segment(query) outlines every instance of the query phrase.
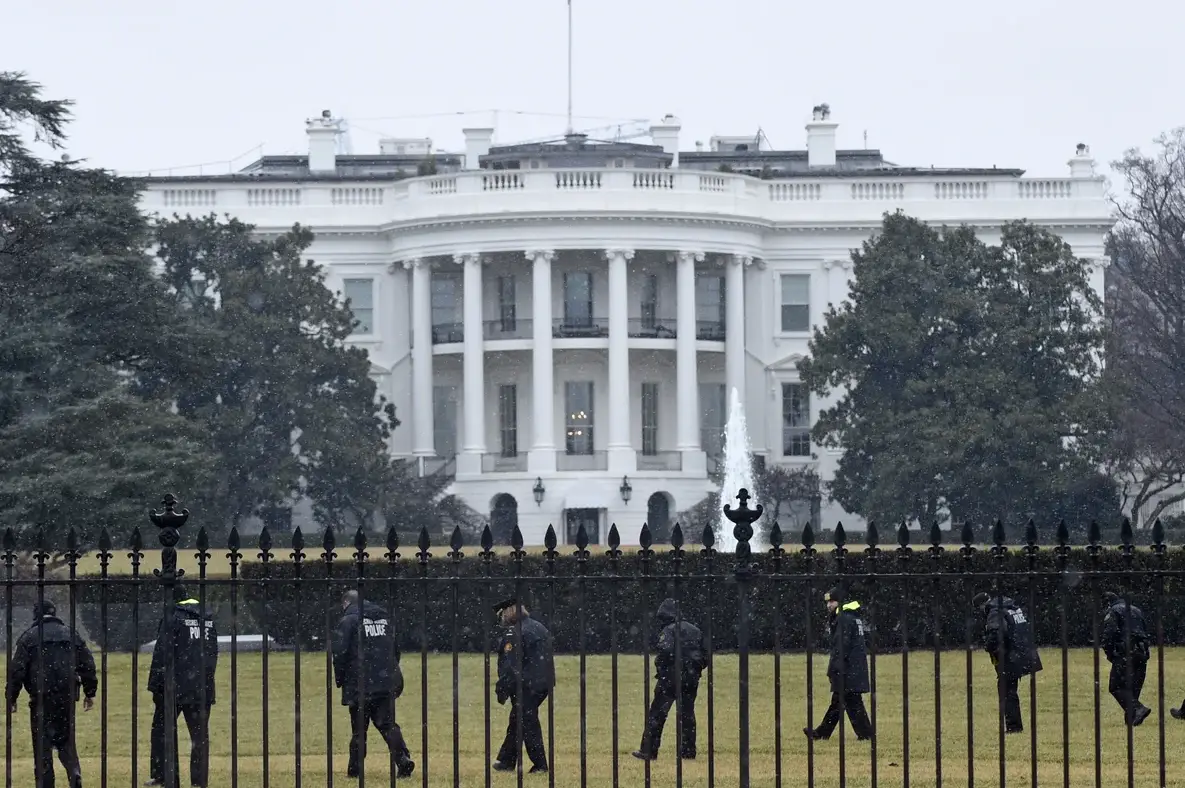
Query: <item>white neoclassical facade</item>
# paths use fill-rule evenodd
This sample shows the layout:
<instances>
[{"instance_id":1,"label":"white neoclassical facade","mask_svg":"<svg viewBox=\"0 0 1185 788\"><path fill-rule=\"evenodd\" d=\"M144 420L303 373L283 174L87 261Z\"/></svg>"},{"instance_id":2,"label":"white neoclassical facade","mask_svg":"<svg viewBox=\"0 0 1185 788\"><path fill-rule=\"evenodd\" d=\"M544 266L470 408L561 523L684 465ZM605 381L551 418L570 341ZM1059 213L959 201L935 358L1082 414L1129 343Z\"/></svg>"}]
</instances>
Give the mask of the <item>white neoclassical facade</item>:
<instances>
[{"instance_id":1,"label":"white neoclassical facade","mask_svg":"<svg viewBox=\"0 0 1185 788\"><path fill-rule=\"evenodd\" d=\"M231 214L269 234L301 223L317 234L308 256L327 267L330 286L349 298L359 323L354 342L368 350L380 391L396 405L403 425L392 437L391 452L416 459L421 471L456 474L451 489L477 511L490 514L500 540L516 521L529 543L540 543L549 523L567 543L583 523L595 542L604 542L610 522L633 544L647 518L662 536L671 518L705 498L720 451L729 391L736 388L745 406L754 453L766 463L814 466L826 481L833 473L839 454L810 443L809 428L824 403L800 386L796 366L829 305L846 298L852 253L877 229L885 212L899 209L933 224L970 224L989 242L997 241L1001 222L1024 218L1058 231L1082 257L1097 261L1093 284L1103 291L1103 238L1112 223L1103 185L1085 146L1079 145L1066 177L1032 179L1017 170L912 168L887 163L877 150L836 150L834 122L824 104L808 123L806 151L769 151L760 138L718 137L681 153L679 120L668 116L651 128L652 144L598 142L576 133L551 143L493 146L493 129L466 129L464 154L434 152L430 140L384 139L377 155L337 155L338 123L327 115L308 122L309 156L267 156L233 176L151 178L142 205L152 213ZM862 520L824 500L814 517L859 528Z\"/></svg>"}]
</instances>

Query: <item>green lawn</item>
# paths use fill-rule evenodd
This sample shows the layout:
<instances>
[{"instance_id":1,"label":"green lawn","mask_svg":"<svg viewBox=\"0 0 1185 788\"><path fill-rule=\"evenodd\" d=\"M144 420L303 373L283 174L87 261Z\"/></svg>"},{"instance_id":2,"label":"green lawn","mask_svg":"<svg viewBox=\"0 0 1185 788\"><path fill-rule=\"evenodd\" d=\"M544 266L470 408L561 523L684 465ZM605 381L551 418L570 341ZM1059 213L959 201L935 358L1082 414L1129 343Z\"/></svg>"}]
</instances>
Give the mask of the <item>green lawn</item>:
<instances>
[{"instance_id":1,"label":"green lawn","mask_svg":"<svg viewBox=\"0 0 1185 788\"><path fill-rule=\"evenodd\" d=\"M269 661L269 725L270 785L295 786L294 699L295 661L292 653L276 653ZM933 653L915 652L910 658L910 785L935 786L935 718ZM942 656L942 785L968 785L965 665L962 651ZM302 737L299 756L304 786L326 786L325 655L312 653L301 661ZM901 785L903 778L902 660L895 656L878 659L878 785ZM1093 679L1091 651L1071 653L1069 686L1071 785L1094 784ZM429 658L428 736L430 786L454 786L451 656ZM782 785L804 785L807 775L805 657L795 656L782 659ZM239 657L238 786L262 786L262 666L259 654ZM484 785L485 705L480 656L460 657L460 785ZM611 695L610 658L599 656L587 659L588 785L612 786ZM574 656L557 659L558 686L555 698L555 785L580 785L579 661ZM753 786L774 786L775 744L773 658L762 654L751 659L751 749ZM108 784L131 786L131 660L126 654L110 657L108 680ZM1039 677L1038 754L1041 786L1062 785L1061 670L1058 652L1043 653L1046 669ZM643 719L642 661L637 656L619 658L620 786L643 786L644 765L628 755L638 745ZM716 786L736 785L738 741L736 657L717 656L715 682ZM998 785L994 673L984 656L976 654L974 668L976 785ZM219 666L219 700L212 718L211 786L230 786L230 660L225 654ZM1102 686L1102 785L1127 785L1126 733L1118 707L1105 692L1105 673ZM424 762L419 656L410 655L403 661L408 687L397 712L419 768L412 785L419 785ZM100 785L100 710L79 715L78 735L86 785ZM1135 732L1136 785L1156 785L1159 729L1155 715ZM13 726L13 786L33 785L27 712L23 699ZM331 711L334 784L351 785L345 778L348 720L334 693ZM707 687L703 684L699 699L700 759L684 764L683 785L707 786ZM838 786L838 736L815 746L815 786ZM1007 740L1008 784L1029 785L1029 740L1028 733ZM869 785L870 745L856 742L848 728L846 767L849 786ZM1185 691L1185 648L1166 651L1167 705L1176 705ZM147 778L151 702L141 691L136 738L139 743L137 786ZM373 732L366 778L369 785L389 785L385 748ZM653 786L675 785L675 763L671 756L673 716L660 760L652 765ZM1165 716L1166 749L1173 774L1185 749L1185 725ZM815 659L816 722L827 700L823 659ZM491 734L495 750L505 728L506 710L491 700ZM1153 663L1143 700L1155 709L1158 688ZM515 776L494 774L494 785L515 785ZM147 660L140 659L138 686L145 685ZM1029 684L1020 688L1027 725ZM526 784L547 785L546 779L531 777ZM188 751L187 735L181 733L182 752Z\"/></svg>"}]
</instances>

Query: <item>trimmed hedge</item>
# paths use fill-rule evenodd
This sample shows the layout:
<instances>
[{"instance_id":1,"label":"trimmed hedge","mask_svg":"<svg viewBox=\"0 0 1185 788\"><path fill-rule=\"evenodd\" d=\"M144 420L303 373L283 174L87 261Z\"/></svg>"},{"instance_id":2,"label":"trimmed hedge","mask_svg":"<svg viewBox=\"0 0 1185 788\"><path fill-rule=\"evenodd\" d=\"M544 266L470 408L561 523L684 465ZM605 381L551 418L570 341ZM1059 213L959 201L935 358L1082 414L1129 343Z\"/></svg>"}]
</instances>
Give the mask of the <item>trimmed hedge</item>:
<instances>
[{"instance_id":1,"label":"trimmed hedge","mask_svg":"<svg viewBox=\"0 0 1185 788\"><path fill-rule=\"evenodd\" d=\"M765 651L777 641L785 651L801 650L819 645L824 628L823 592L841 580L863 605L880 651L925 647L961 648L970 630L979 635L969 600L980 591L992 592L994 580L1030 612L1039 644L1052 647L1062 643L1061 618L1065 600L1067 646L1090 646L1098 593L1115 589L1143 608L1151 628L1156 626L1157 557L1150 550L1134 550L1129 565L1119 551L1108 548L1093 559L1084 548L1070 551L1065 573L1059 573L1056 553L1048 548L1035 553L1031 576L1028 557L1012 548L1000 559L981 549L967 559L949 548L935 559L920 545L903 561L890 547L873 563L859 550L845 557L841 577L835 555L822 551L811 560L794 551L783 557L776 576L769 555L759 556L748 588L751 649ZM391 609L403 651L481 651L497 629L490 606L523 588L528 606L552 629L557 652L573 653L583 646L588 653L607 653L612 645L612 611L616 613L617 650L640 652L647 626L653 632L653 613L664 596L681 597L686 617L711 632L715 650L737 649L738 585L732 555L716 555L710 570L701 552L684 552L676 580L674 554L657 553L644 569L640 554L625 554L618 562L618 579L613 580L610 556L593 554L582 564L569 554L557 558L550 578L545 556L525 555L517 582L514 559L498 554L487 564L477 558L413 560L366 563L362 594ZM300 567L301 581L296 581L292 562L244 563L238 591L238 632L268 634L282 643L322 648L329 627L336 624L342 591L358 586L354 561L336 561L327 580L324 562L309 560ZM151 640L160 611L159 589L150 577L141 583L142 602L139 634L131 632L132 583L108 583L111 649ZM1176 643L1185 631L1185 608L1174 599L1184 591L1185 550L1170 550L1164 558L1162 617L1166 644ZM230 588L224 580L207 586L207 602L224 634L231 630ZM78 590L88 630L97 634L99 584L92 578Z\"/></svg>"}]
</instances>

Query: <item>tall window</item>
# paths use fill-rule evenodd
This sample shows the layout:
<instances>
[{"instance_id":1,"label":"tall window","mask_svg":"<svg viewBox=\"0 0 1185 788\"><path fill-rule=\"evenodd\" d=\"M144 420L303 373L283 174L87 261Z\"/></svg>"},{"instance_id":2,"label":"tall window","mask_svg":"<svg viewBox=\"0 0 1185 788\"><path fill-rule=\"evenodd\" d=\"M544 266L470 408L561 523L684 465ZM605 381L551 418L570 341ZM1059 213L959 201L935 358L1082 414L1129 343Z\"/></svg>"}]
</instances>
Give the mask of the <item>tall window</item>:
<instances>
[{"instance_id":1,"label":"tall window","mask_svg":"<svg viewBox=\"0 0 1185 788\"><path fill-rule=\"evenodd\" d=\"M641 327L645 330L655 330L658 314L658 277L654 275L648 275L643 278L641 304Z\"/></svg>"},{"instance_id":2,"label":"tall window","mask_svg":"<svg viewBox=\"0 0 1185 788\"><path fill-rule=\"evenodd\" d=\"M500 328L501 332L513 332L517 330L516 321L516 283L513 275L498 277L498 295Z\"/></svg>"},{"instance_id":3,"label":"tall window","mask_svg":"<svg viewBox=\"0 0 1185 788\"><path fill-rule=\"evenodd\" d=\"M782 383L783 449L783 456L806 457L811 456L810 431L810 406L809 393L805 386L799 383Z\"/></svg>"},{"instance_id":4,"label":"tall window","mask_svg":"<svg viewBox=\"0 0 1185 788\"><path fill-rule=\"evenodd\" d=\"M344 279L343 284L343 294L349 302L350 309L357 324L353 333L358 334L374 334L374 308L373 299L374 279L367 278L365 279Z\"/></svg>"},{"instance_id":5,"label":"tall window","mask_svg":"<svg viewBox=\"0 0 1185 788\"><path fill-rule=\"evenodd\" d=\"M642 383L641 402L642 454L648 456L658 455L658 403L659 383Z\"/></svg>"},{"instance_id":6,"label":"tall window","mask_svg":"<svg viewBox=\"0 0 1185 788\"><path fill-rule=\"evenodd\" d=\"M450 327L460 322L461 290L459 278L455 274L449 273L433 273L431 279L431 313L433 326L441 326Z\"/></svg>"},{"instance_id":7,"label":"tall window","mask_svg":"<svg viewBox=\"0 0 1185 788\"><path fill-rule=\"evenodd\" d=\"M433 390L434 438L436 455L440 457L451 457L456 455L457 433L457 386L435 386Z\"/></svg>"},{"instance_id":8,"label":"tall window","mask_svg":"<svg viewBox=\"0 0 1185 788\"><path fill-rule=\"evenodd\" d=\"M589 455L593 454L594 436L593 402L594 384L590 381L570 381L565 383L566 435L566 453L570 455Z\"/></svg>"},{"instance_id":9,"label":"tall window","mask_svg":"<svg viewBox=\"0 0 1185 788\"><path fill-rule=\"evenodd\" d=\"M723 454L724 434L727 416L726 384L704 383L699 385L699 395L702 414L701 425L701 445L706 454L711 457L719 457Z\"/></svg>"},{"instance_id":10,"label":"tall window","mask_svg":"<svg viewBox=\"0 0 1185 788\"><path fill-rule=\"evenodd\" d=\"M810 282L810 275L781 275L781 332L805 332L810 330L810 300L809 296Z\"/></svg>"},{"instance_id":11,"label":"tall window","mask_svg":"<svg viewBox=\"0 0 1185 788\"><path fill-rule=\"evenodd\" d=\"M570 326L591 326L593 318L593 284L591 272L571 272L564 274L563 282L564 298L564 322Z\"/></svg>"},{"instance_id":12,"label":"tall window","mask_svg":"<svg viewBox=\"0 0 1185 788\"><path fill-rule=\"evenodd\" d=\"M724 277L716 275L696 275L696 303L697 321L701 323L710 323L723 325L725 321L725 282Z\"/></svg>"},{"instance_id":13,"label":"tall window","mask_svg":"<svg viewBox=\"0 0 1185 788\"><path fill-rule=\"evenodd\" d=\"M499 391L501 457L512 458L518 456L517 445L517 390L514 384L500 386Z\"/></svg>"}]
</instances>

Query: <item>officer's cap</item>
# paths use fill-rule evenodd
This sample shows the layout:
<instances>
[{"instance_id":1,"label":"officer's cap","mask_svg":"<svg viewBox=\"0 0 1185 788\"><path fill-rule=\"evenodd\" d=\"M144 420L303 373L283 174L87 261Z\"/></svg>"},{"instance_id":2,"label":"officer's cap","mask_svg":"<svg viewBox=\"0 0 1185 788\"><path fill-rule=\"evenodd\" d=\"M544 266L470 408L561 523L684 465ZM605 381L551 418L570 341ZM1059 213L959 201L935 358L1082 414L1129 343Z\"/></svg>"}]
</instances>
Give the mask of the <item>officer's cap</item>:
<instances>
[{"instance_id":1,"label":"officer's cap","mask_svg":"<svg viewBox=\"0 0 1185 788\"><path fill-rule=\"evenodd\" d=\"M836 586L824 593L824 600L827 602L833 602L842 603L844 599L844 594L842 589L840 586Z\"/></svg>"},{"instance_id":2,"label":"officer's cap","mask_svg":"<svg viewBox=\"0 0 1185 788\"><path fill-rule=\"evenodd\" d=\"M494 605L493 610L497 615L509 608L514 607L520 603L516 597L511 597L502 601L501 601Z\"/></svg>"},{"instance_id":3,"label":"officer's cap","mask_svg":"<svg viewBox=\"0 0 1185 788\"><path fill-rule=\"evenodd\" d=\"M1107 591L1103 593L1103 600L1109 605L1113 605L1120 601L1120 596L1115 592L1111 591Z\"/></svg>"},{"instance_id":4,"label":"officer's cap","mask_svg":"<svg viewBox=\"0 0 1185 788\"><path fill-rule=\"evenodd\" d=\"M972 601L973 606L977 608L983 608L988 603L990 596L985 592L981 592L976 594Z\"/></svg>"}]
</instances>

